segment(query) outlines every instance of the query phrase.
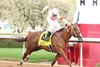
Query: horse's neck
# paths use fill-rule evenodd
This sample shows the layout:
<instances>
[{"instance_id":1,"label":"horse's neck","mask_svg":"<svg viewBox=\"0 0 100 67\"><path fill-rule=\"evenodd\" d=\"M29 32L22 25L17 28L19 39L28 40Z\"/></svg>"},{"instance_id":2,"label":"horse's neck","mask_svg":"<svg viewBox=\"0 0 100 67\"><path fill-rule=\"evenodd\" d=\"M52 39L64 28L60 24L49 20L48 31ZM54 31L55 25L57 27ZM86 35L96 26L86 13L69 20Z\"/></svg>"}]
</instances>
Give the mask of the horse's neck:
<instances>
[{"instance_id":1,"label":"horse's neck","mask_svg":"<svg viewBox=\"0 0 100 67\"><path fill-rule=\"evenodd\" d=\"M71 37L71 30L64 29L62 33L63 38L66 43Z\"/></svg>"}]
</instances>

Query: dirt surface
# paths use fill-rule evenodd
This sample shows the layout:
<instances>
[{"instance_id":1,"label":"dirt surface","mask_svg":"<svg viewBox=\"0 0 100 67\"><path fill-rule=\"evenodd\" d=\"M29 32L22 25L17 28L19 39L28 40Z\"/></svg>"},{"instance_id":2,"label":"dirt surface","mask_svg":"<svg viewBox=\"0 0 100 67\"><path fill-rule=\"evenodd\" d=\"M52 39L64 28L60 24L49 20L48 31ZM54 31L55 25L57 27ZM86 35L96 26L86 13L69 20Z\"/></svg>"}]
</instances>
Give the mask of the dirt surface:
<instances>
[{"instance_id":1,"label":"dirt surface","mask_svg":"<svg viewBox=\"0 0 100 67\"><path fill-rule=\"evenodd\" d=\"M19 62L6 61L0 61L0 67L50 67L50 64L44 63L38 64L40 63L25 63L21 66L17 66L17 65ZM67 65L59 65L55 64L54 67L70 67ZM80 67L78 66L72 66L75 67Z\"/></svg>"}]
</instances>

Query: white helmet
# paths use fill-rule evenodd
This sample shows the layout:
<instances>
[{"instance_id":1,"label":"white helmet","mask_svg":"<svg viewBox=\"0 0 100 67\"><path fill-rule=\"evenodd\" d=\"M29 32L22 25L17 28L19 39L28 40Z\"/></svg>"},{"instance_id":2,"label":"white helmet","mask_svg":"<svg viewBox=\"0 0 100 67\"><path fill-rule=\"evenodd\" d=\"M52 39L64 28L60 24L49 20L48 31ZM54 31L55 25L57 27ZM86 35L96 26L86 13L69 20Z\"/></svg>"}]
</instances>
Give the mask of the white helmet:
<instances>
[{"instance_id":1,"label":"white helmet","mask_svg":"<svg viewBox=\"0 0 100 67\"><path fill-rule=\"evenodd\" d=\"M57 8L55 8L51 10L52 14L55 15L59 14L59 12Z\"/></svg>"}]
</instances>

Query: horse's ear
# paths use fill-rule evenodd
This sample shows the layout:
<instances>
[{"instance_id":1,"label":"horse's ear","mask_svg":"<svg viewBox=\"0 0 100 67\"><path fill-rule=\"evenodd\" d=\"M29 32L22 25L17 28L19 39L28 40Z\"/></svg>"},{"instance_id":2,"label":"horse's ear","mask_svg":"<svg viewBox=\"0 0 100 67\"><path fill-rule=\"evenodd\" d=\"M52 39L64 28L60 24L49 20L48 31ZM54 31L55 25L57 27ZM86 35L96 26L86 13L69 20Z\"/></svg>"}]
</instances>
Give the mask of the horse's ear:
<instances>
[{"instance_id":1,"label":"horse's ear","mask_svg":"<svg viewBox=\"0 0 100 67\"><path fill-rule=\"evenodd\" d=\"M78 25L78 23L75 23L75 25Z\"/></svg>"},{"instance_id":2,"label":"horse's ear","mask_svg":"<svg viewBox=\"0 0 100 67\"><path fill-rule=\"evenodd\" d=\"M77 19L76 23L74 24L78 24L80 13L81 12L78 12Z\"/></svg>"},{"instance_id":3,"label":"horse's ear","mask_svg":"<svg viewBox=\"0 0 100 67\"><path fill-rule=\"evenodd\" d=\"M77 22L75 23L74 24L74 25L78 25L78 22Z\"/></svg>"}]
</instances>

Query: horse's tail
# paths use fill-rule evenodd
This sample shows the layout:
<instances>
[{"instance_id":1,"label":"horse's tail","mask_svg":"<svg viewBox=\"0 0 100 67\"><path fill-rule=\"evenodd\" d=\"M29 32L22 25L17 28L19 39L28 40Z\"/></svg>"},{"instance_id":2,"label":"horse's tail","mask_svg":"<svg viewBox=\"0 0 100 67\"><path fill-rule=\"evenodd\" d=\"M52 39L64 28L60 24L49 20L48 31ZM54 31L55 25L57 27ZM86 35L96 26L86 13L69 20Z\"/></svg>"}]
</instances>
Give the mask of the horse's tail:
<instances>
[{"instance_id":1,"label":"horse's tail","mask_svg":"<svg viewBox=\"0 0 100 67\"><path fill-rule=\"evenodd\" d=\"M3 38L0 38L0 40L12 41L19 42L23 42L27 41L27 38L30 33L30 31L26 37L22 36L15 36L9 37L5 38L7 37Z\"/></svg>"},{"instance_id":2,"label":"horse's tail","mask_svg":"<svg viewBox=\"0 0 100 67\"><path fill-rule=\"evenodd\" d=\"M20 36L15 38L10 38L11 41L21 42L25 42L27 39L27 37L24 37Z\"/></svg>"},{"instance_id":3,"label":"horse's tail","mask_svg":"<svg viewBox=\"0 0 100 67\"><path fill-rule=\"evenodd\" d=\"M27 37L19 36L12 36L14 37L4 38L0 38L0 40L12 41L19 42L25 42L27 39Z\"/></svg>"}]
</instances>

